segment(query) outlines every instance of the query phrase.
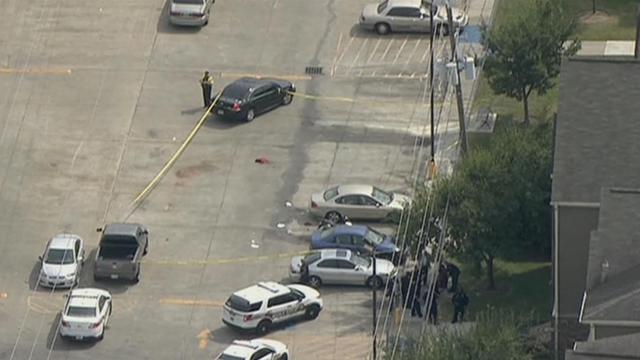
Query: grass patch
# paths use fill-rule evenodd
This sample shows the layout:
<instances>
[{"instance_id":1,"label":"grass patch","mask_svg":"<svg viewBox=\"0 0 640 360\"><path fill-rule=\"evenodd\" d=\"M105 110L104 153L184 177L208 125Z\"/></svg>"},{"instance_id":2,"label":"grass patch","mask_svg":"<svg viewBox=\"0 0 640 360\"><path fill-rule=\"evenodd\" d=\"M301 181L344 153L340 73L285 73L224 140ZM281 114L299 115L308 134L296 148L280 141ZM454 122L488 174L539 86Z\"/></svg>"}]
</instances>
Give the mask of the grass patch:
<instances>
[{"instance_id":1,"label":"grass patch","mask_svg":"<svg viewBox=\"0 0 640 360\"><path fill-rule=\"evenodd\" d=\"M552 291L550 283L551 275L551 264L547 262L513 262L497 261L495 265L497 290L487 291L483 273L476 277L471 268L462 267L461 283L470 298L470 304L468 309L468 319L473 320L474 316L489 306L500 309L509 310L525 315L529 313L538 321L547 321L551 313L551 307ZM442 321L450 320L452 312L450 301L446 298L449 303L442 307Z\"/></svg>"},{"instance_id":2,"label":"grass patch","mask_svg":"<svg viewBox=\"0 0 640 360\"><path fill-rule=\"evenodd\" d=\"M581 18L581 23L578 29L578 37L583 40L635 40L635 16L637 8L637 0L596 0L596 13L593 15L593 2L585 0L562 0L568 10L573 14Z\"/></svg>"}]
</instances>

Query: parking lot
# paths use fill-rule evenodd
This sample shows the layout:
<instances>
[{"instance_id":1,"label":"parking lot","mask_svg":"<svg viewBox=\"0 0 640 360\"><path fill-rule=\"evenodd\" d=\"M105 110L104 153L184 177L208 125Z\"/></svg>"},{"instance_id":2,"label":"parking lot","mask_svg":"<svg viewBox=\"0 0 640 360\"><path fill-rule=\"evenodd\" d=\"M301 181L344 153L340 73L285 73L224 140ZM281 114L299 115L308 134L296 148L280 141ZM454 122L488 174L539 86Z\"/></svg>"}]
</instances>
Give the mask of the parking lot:
<instances>
[{"instance_id":1,"label":"parking lot","mask_svg":"<svg viewBox=\"0 0 640 360\"><path fill-rule=\"evenodd\" d=\"M236 338L247 338L221 324L221 307L232 291L266 280L285 280L291 256L308 249L313 223L307 212L311 193L339 183L371 183L390 190L408 191L417 172L423 171L421 158L429 149L419 147L428 128L423 59L429 41L416 36L392 35L381 40L377 35L360 31L355 25L366 0L216 0L209 25L201 29L180 29L169 25L165 0L121 1L38 0L31 2L4 0L5 17L0 24L0 336L0 359L210 359ZM79 285L94 286L91 269L98 238L95 229L106 223L123 221L140 222L150 229L150 251L143 264L140 284L99 282L113 294L113 315L102 343L68 343L56 337L65 291L36 287L40 256L48 239L58 232L74 232L84 238L89 256ZM318 319L278 329L267 336L287 343L294 359L365 359L370 350L371 312L370 292L364 288L330 287L320 289L326 305ZM299 94L289 106L277 109L248 124L210 118L177 162L143 203L130 214L131 204L182 143L204 112L198 80L206 68L215 76L215 90L241 76L276 76L295 82ZM323 66L323 76L305 75L306 66ZM269 160L264 165L253 161L261 156Z\"/></svg>"}]
</instances>

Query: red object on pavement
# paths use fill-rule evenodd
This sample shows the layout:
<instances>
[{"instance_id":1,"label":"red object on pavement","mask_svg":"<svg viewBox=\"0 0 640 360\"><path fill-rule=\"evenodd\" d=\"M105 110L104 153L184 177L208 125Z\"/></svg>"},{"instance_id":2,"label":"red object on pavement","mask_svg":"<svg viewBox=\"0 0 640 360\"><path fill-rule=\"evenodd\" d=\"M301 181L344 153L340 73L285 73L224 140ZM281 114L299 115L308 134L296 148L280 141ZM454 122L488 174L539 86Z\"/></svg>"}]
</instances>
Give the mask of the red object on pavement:
<instances>
[{"instance_id":1,"label":"red object on pavement","mask_svg":"<svg viewBox=\"0 0 640 360\"><path fill-rule=\"evenodd\" d=\"M258 157L260 158L256 158L254 162L257 163L262 164L266 164L270 163L270 160L265 157Z\"/></svg>"}]
</instances>

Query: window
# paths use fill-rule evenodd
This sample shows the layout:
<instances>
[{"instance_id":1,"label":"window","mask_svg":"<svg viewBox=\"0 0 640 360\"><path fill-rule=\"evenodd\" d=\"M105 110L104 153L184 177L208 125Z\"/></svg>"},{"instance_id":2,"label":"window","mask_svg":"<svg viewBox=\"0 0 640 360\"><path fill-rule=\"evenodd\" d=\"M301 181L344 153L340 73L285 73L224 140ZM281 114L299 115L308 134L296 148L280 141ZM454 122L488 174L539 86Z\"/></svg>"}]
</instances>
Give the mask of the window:
<instances>
[{"instance_id":1,"label":"window","mask_svg":"<svg viewBox=\"0 0 640 360\"><path fill-rule=\"evenodd\" d=\"M317 266L317 267L322 268L337 268L338 266L336 260L323 260L325 261L321 261Z\"/></svg>"},{"instance_id":2,"label":"window","mask_svg":"<svg viewBox=\"0 0 640 360\"><path fill-rule=\"evenodd\" d=\"M385 0L379 4L377 10L378 14L382 13L387 7L388 3L388 0Z\"/></svg>"},{"instance_id":3,"label":"window","mask_svg":"<svg viewBox=\"0 0 640 360\"><path fill-rule=\"evenodd\" d=\"M204 4L204 0L174 0L174 3L179 4L187 4L200 5Z\"/></svg>"},{"instance_id":4,"label":"window","mask_svg":"<svg viewBox=\"0 0 640 360\"><path fill-rule=\"evenodd\" d=\"M303 258L303 263L307 264L311 264L315 262L321 258L321 256L320 252L312 252L312 253Z\"/></svg>"},{"instance_id":5,"label":"window","mask_svg":"<svg viewBox=\"0 0 640 360\"><path fill-rule=\"evenodd\" d=\"M323 197L325 201L327 201L337 196L338 194L338 187L333 187L335 188L328 189L328 190L324 192Z\"/></svg>"},{"instance_id":6,"label":"window","mask_svg":"<svg viewBox=\"0 0 640 360\"><path fill-rule=\"evenodd\" d=\"M403 7L397 7L390 10L387 15L389 16L408 17L420 17L420 12L419 8Z\"/></svg>"},{"instance_id":7,"label":"window","mask_svg":"<svg viewBox=\"0 0 640 360\"><path fill-rule=\"evenodd\" d=\"M104 296L100 296L99 301L99 311L102 312L103 310L103 308L107 300L108 299Z\"/></svg>"},{"instance_id":8,"label":"window","mask_svg":"<svg viewBox=\"0 0 640 360\"><path fill-rule=\"evenodd\" d=\"M388 204L392 201L393 197L392 194L390 194L375 187L374 187L371 195L378 201L383 204Z\"/></svg>"},{"instance_id":9,"label":"window","mask_svg":"<svg viewBox=\"0 0 640 360\"><path fill-rule=\"evenodd\" d=\"M261 97L265 94L268 89L269 88L259 88L255 90L251 96L252 99L256 99Z\"/></svg>"},{"instance_id":10,"label":"window","mask_svg":"<svg viewBox=\"0 0 640 360\"><path fill-rule=\"evenodd\" d=\"M95 317L96 315L96 309L93 307L69 306L67 313L68 316L79 317Z\"/></svg>"},{"instance_id":11,"label":"window","mask_svg":"<svg viewBox=\"0 0 640 360\"><path fill-rule=\"evenodd\" d=\"M354 263L354 264L369 268L368 267L371 265L371 259L357 254L352 254L350 261Z\"/></svg>"},{"instance_id":12,"label":"window","mask_svg":"<svg viewBox=\"0 0 640 360\"><path fill-rule=\"evenodd\" d=\"M248 312L257 311L262 307L262 302L250 303L245 299L239 296L231 295L225 304L232 309L243 312Z\"/></svg>"},{"instance_id":13,"label":"window","mask_svg":"<svg viewBox=\"0 0 640 360\"><path fill-rule=\"evenodd\" d=\"M355 265L349 261L347 260L337 260L338 266L339 268L344 269L354 269L355 267Z\"/></svg>"},{"instance_id":14,"label":"window","mask_svg":"<svg viewBox=\"0 0 640 360\"><path fill-rule=\"evenodd\" d=\"M276 296L270 299L269 298L268 305L266 306L270 307L268 308L284 304L295 301L297 301L297 297L292 293L288 293L282 295Z\"/></svg>"},{"instance_id":15,"label":"window","mask_svg":"<svg viewBox=\"0 0 640 360\"><path fill-rule=\"evenodd\" d=\"M347 234L340 234L336 236L336 242L337 244L346 245L351 245L351 235Z\"/></svg>"},{"instance_id":16,"label":"window","mask_svg":"<svg viewBox=\"0 0 640 360\"><path fill-rule=\"evenodd\" d=\"M257 351L252 355L250 360L261 360L266 359L266 355L267 356L274 353L274 351L268 348L264 348Z\"/></svg>"},{"instance_id":17,"label":"window","mask_svg":"<svg viewBox=\"0 0 640 360\"><path fill-rule=\"evenodd\" d=\"M361 196L361 204L365 206L377 206L379 203L375 200L367 196Z\"/></svg>"},{"instance_id":18,"label":"window","mask_svg":"<svg viewBox=\"0 0 640 360\"><path fill-rule=\"evenodd\" d=\"M75 262L73 251L72 249L50 249L44 261L45 263L50 264L71 264Z\"/></svg>"},{"instance_id":19,"label":"window","mask_svg":"<svg viewBox=\"0 0 640 360\"><path fill-rule=\"evenodd\" d=\"M358 195L347 195L336 199L336 201L335 202L340 204L349 205L360 205L360 196Z\"/></svg>"},{"instance_id":20,"label":"window","mask_svg":"<svg viewBox=\"0 0 640 360\"><path fill-rule=\"evenodd\" d=\"M384 240L385 236L381 234L370 228L365 235L365 237L370 243L375 244L381 244Z\"/></svg>"},{"instance_id":21,"label":"window","mask_svg":"<svg viewBox=\"0 0 640 360\"><path fill-rule=\"evenodd\" d=\"M354 245L358 247L362 247L365 246L365 242L363 238L364 237L362 237L358 235L354 235L352 238L353 244Z\"/></svg>"}]
</instances>

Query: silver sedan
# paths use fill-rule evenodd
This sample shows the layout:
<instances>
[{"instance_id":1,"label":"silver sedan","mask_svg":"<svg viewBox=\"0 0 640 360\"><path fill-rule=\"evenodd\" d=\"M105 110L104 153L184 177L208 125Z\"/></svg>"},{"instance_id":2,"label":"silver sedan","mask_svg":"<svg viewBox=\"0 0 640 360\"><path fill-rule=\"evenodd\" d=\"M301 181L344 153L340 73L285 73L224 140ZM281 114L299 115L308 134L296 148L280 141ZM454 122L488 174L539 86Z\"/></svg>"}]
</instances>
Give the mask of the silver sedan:
<instances>
[{"instance_id":1,"label":"silver sedan","mask_svg":"<svg viewBox=\"0 0 640 360\"><path fill-rule=\"evenodd\" d=\"M322 250L314 251L304 256L297 256L292 258L290 266L290 277L296 280L303 281L316 288L324 284L335 284L364 285L377 288L382 287L387 279L395 275L396 269L391 261L376 258L376 276L373 275L373 263L371 257L365 257L345 249L326 249Z\"/></svg>"},{"instance_id":2,"label":"silver sedan","mask_svg":"<svg viewBox=\"0 0 640 360\"><path fill-rule=\"evenodd\" d=\"M378 220L387 219L391 213L400 211L406 206L411 203L410 198L399 193L387 192L371 185L341 185L329 189L323 192L312 194L310 208L311 213L317 216L332 219L337 219L341 216L346 216L353 219L361 219Z\"/></svg>"},{"instance_id":3,"label":"silver sedan","mask_svg":"<svg viewBox=\"0 0 640 360\"><path fill-rule=\"evenodd\" d=\"M427 33L431 31L430 12L432 7L428 4L425 5L422 0L385 0L378 4L370 4L365 7L360 18L360 26L369 30L374 30L379 34L383 35L393 31L396 32L423 32ZM445 7L433 5L433 24L437 31L447 32L448 28L448 18ZM468 16L458 9L452 8L453 25L457 28L466 26L468 22Z\"/></svg>"},{"instance_id":4,"label":"silver sedan","mask_svg":"<svg viewBox=\"0 0 640 360\"><path fill-rule=\"evenodd\" d=\"M172 24L183 26L202 26L207 25L209 21L211 8L215 0L170 0L169 19Z\"/></svg>"}]
</instances>

